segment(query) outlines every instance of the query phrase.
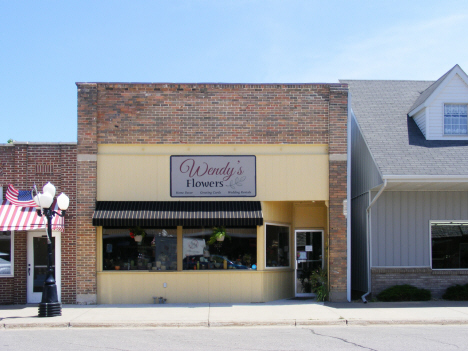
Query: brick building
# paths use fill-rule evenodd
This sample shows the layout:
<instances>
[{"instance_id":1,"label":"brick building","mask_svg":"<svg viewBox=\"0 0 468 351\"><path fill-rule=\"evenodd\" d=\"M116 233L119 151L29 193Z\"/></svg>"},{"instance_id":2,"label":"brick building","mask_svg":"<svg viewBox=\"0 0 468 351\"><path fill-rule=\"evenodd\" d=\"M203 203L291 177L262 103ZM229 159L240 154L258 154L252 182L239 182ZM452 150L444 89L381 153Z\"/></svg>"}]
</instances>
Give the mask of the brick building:
<instances>
[{"instance_id":1,"label":"brick building","mask_svg":"<svg viewBox=\"0 0 468 351\"><path fill-rule=\"evenodd\" d=\"M346 84L158 84L78 83L77 219L77 303L153 303L153 297L164 297L170 302L257 302L311 294L306 278L311 270L321 267L328 270L331 300L347 299L347 222L343 209L347 194L347 141L348 93ZM213 228L225 227L228 238L223 242L212 241ZM145 235L135 243L136 235L142 229Z\"/></svg>"},{"instance_id":2,"label":"brick building","mask_svg":"<svg viewBox=\"0 0 468 351\"><path fill-rule=\"evenodd\" d=\"M63 303L76 303L76 272L75 268L76 254L76 143L18 143L0 145L0 186L3 201L8 184L13 184L16 189L31 189L35 183L39 189L49 181L55 185L58 193L63 192L69 196L71 205L67 213L63 232L54 231L56 243L62 243L54 248L57 254L56 261L60 263L57 279ZM0 217L0 224L2 229L0 233L1 257L4 269L0 277L0 304L19 304L40 302L42 285L44 278L45 270L43 266L47 264L46 250L45 227L40 229L27 230L28 220L15 221L13 211L20 209L10 204L11 209L3 211ZM2 211L8 205L2 201ZM35 211L28 217L30 220Z\"/></svg>"}]
</instances>

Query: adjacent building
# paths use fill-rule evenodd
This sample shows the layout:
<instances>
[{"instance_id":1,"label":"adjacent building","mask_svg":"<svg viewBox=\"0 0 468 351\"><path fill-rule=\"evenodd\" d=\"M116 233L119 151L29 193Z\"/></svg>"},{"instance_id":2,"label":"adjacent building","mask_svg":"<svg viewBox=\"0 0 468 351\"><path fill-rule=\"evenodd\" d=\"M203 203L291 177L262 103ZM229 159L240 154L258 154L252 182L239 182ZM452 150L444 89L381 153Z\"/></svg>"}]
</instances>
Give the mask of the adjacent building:
<instances>
[{"instance_id":1,"label":"adjacent building","mask_svg":"<svg viewBox=\"0 0 468 351\"><path fill-rule=\"evenodd\" d=\"M17 207L4 198L10 184L17 189L30 191L35 184L40 192L44 184L50 181L56 186L58 193L63 192L68 195L72 204L63 222L57 216L52 223L54 242L56 278L60 300L64 303L76 303L76 284L77 280L76 257L76 143L28 143L16 142L12 144L0 144L0 151L0 304L14 304L37 303L41 301L43 285L47 269L47 250L46 225L42 218L37 216L34 207Z\"/></svg>"},{"instance_id":2,"label":"adjacent building","mask_svg":"<svg viewBox=\"0 0 468 351\"><path fill-rule=\"evenodd\" d=\"M468 136L467 127L468 77L457 64L437 81L386 81L344 80L340 83L348 84L351 97L351 158L352 268L352 289L363 294L368 293L377 294L384 289L397 284L408 284L430 289L435 297L440 297L448 286L468 283Z\"/></svg>"}]
</instances>

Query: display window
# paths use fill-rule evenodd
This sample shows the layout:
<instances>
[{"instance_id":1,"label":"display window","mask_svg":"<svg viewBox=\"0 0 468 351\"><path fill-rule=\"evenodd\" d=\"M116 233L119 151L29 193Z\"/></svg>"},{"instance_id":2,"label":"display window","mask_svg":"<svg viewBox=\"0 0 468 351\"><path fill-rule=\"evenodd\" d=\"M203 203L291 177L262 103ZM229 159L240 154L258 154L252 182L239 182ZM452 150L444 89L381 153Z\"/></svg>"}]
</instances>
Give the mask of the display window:
<instances>
[{"instance_id":1,"label":"display window","mask_svg":"<svg viewBox=\"0 0 468 351\"><path fill-rule=\"evenodd\" d=\"M468 222L464 223L431 223L432 255L432 269L468 269Z\"/></svg>"},{"instance_id":2,"label":"display window","mask_svg":"<svg viewBox=\"0 0 468 351\"><path fill-rule=\"evenodd\" d=\"M2 231L0 234L0 276L11 276L13 273L13 247L12 232L8 231Z\"/></svg>"},{"instance_id":3,"label":"display window","mask_svg":"<svg viewBox=\"0 0 468 351\"><path fill-rule=\"evenodd\" d=\"M183 227L183 270L249 270L256 269L257 254L257 227L241 228L226 228L222 227L208 228L187 228Z\"/></svg>"},{"instance_id":4,"label":"display window","mask_svg":"<svg viewBox=\"0 0 468 351\"><path fill-rule=\"evenodd\" d=\"M266 253L265 251L266 266L267 268L282 267L290 267L290 227L284 225L266 224L265 228L265 239L266 247L265 245Z\"/></svg>"},{"instance_id":5,"label":"display window","mask_svg":"<svg viewBox=\"0 0 468 351\"><path fill-rule=\"evenodd\" d=\"M177 270L177 232L176 228L146 228L134 227L136 228L124 229L103 228L103 270L117 270L172 271Z\"/></svg>"}]
</instances>

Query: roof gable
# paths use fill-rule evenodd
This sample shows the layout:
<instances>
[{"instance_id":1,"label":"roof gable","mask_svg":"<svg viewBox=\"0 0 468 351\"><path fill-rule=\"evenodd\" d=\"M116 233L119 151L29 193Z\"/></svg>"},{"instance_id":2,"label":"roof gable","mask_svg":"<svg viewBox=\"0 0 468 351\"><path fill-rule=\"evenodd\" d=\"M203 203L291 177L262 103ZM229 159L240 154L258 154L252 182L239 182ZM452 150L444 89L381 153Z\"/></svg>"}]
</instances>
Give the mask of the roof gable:
<instances>
[{"instance_id":1,"label":"roof gable","mask_svg":"<svg viewBox=\"0 0 468 351\"><path fill-rule=\"evenodd\" d=\"M435 82L423 81L375 81L341 80L339 82L348 84L351 98L351 106L365 141L379 171L383 178L391 176L408 176L439 177L456 176L467 177L468 173L468 140L427 140L412 117L408 117L408 111L421 94L432 86Z\"/></svg>"},{"instance_id":2,"label":"roof gable","mask_svg":"<svg viewBox=\"0 0 468 351\"><path fill-rule=\"evenodd\" d=\"M451 80L457 75L468 85L468 77L458 64L451 69L447 72L435 82L425 90L419 96L409 110L408 115L411 117L430 104L435 97L440 93Z\"/></svg>"}]
</instances>

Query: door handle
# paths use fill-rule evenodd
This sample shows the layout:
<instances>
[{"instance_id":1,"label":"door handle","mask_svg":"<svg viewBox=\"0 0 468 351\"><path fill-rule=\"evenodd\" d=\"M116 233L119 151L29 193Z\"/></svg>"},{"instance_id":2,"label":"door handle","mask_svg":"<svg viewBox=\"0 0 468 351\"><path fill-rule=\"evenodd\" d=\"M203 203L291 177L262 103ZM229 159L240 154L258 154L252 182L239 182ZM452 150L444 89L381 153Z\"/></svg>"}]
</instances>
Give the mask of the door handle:
<instances>
[{"instance_id":1,"label":"door handle","mask_svg":"<svg viewBox=\"0 0 468 351\"><path fill-rule=\"evenodd\" d=\"M30 268L28 268L28 276L30 276Z\"/></svg>"}]
</instances>

